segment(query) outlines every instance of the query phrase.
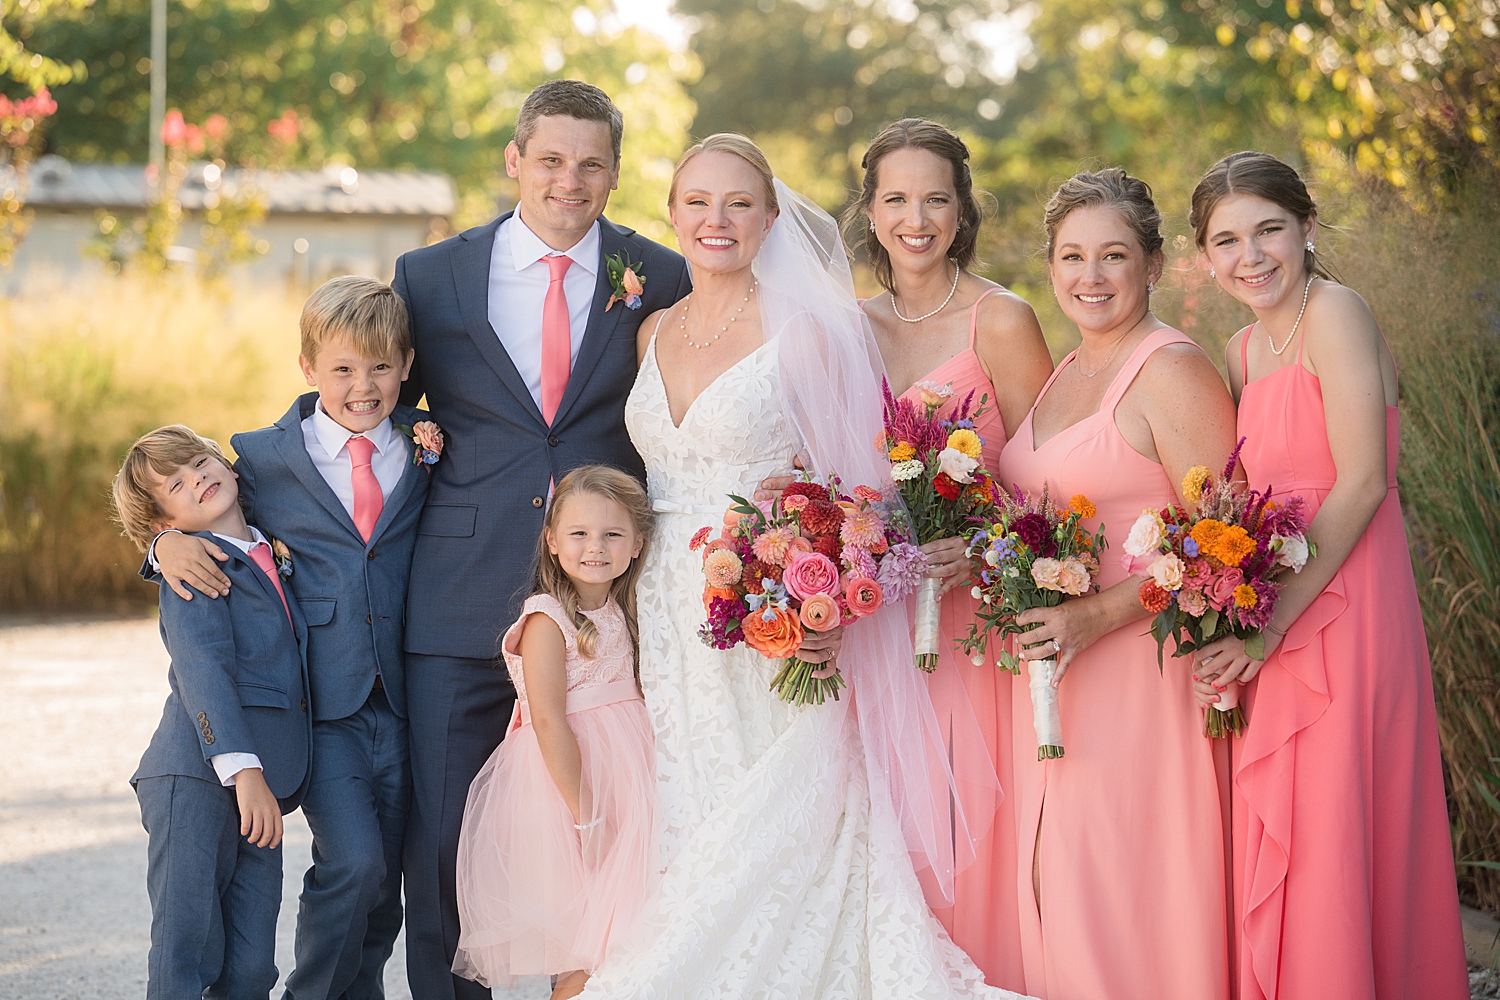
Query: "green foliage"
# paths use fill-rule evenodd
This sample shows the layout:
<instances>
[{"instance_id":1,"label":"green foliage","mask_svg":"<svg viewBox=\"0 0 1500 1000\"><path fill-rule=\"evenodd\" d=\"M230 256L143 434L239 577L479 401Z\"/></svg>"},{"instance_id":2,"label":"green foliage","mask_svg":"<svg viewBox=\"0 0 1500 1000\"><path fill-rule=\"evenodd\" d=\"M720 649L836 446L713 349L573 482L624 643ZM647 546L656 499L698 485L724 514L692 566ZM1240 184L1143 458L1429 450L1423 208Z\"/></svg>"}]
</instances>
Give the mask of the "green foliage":
<instances>
[{"instance_id":1,"label":"green foliage","mask_svg":"<svg viewBox=\"0 0 1500 1000\"><path fill-rule=\"evenodd\" d=\"M31 92L69 82L82 77L87 73L82 63L50 51L42 52L32 41L32 36L38 24L56 16L85 8L93 0L0 0L0 92L14 96L7 80ZM7 20L15 27L7 27Z\"/></svg>"}]
</instances>

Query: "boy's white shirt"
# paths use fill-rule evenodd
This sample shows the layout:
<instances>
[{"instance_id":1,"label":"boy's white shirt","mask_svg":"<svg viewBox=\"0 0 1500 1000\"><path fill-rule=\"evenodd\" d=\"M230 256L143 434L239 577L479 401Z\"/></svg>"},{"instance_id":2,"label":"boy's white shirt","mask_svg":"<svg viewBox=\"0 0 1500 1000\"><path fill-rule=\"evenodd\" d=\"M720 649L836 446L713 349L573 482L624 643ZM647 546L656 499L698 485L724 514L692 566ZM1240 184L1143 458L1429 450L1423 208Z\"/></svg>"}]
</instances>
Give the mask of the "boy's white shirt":
<instances>
[{"instance_id":1,"label":"boy's white shirt","mask_svg":"<svg viewBox=\"0 0 1500 1000\"><path fill-rule=\"evenodd\" d=\"M234 752L211 756L209 760L224 787L231 787L235 785L235 775L241 770L247 768L261 768L261 763L257 755L251 753ZM251 540L247 541L213 532L223 541L234 546L247 555L254 545L269 542L259 529L252 525L249 529L252 536Z\"/></svg>"}]
</instances>

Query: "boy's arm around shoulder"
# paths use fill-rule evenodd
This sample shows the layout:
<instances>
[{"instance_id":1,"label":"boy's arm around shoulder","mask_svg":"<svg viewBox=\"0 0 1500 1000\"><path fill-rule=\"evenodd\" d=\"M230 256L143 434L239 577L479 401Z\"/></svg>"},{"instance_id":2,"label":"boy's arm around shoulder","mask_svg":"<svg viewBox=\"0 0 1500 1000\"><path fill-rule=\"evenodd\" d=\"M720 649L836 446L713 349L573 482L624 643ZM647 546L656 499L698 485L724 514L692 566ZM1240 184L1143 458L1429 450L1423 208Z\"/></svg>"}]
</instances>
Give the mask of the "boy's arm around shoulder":
<instances>
[{"instance_id":1,"label":"boy's arm around shoulder","mask_svg":"<svg viewBox=\"0 0 1500 1000\"><path fill-rule=\"evenodd\" d=\"M171 672L185 710L198 731L199 748L206 762L215 755L230 753L260 754L251 737L241 709L237 682L238 673L230 597L215 601L184 601L171 588L163 587L160 594L161 627L171 658Z\"/></svg>"}]
</instances>

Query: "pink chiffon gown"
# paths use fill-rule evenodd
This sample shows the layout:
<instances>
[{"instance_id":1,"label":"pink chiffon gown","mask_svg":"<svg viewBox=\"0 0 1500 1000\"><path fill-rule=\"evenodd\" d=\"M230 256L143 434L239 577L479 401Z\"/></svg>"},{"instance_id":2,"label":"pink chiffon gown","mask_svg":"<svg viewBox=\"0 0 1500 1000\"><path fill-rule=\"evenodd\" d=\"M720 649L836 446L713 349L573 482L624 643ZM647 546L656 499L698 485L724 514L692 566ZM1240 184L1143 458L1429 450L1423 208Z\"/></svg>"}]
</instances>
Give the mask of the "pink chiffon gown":
<instances>
[{"instance_id":1,"label":"pink chiffon gown","mask_svg":"<svg viewBox=\"0 0 1500 1000\"><path fill-rule=\"evenodd\" d=\"M1330 584L1296 620L1247 691L1248 730L1235 752L1235 849L1241 1000L1396 1000L1401 997L1452 1000L1469 996L1439 748L1430 664L1397 489L1399 410L1386 408L1388 495ZM1337 470L1329 448L1319 379L1303 366L1300 346L1297 362L1245 384L1239 405L1239 433L1248 439L1241 457L1251 485L1303 497L1313 516L1336 482ZM1246 373L1246 336L1242 338L1242 373Z\"/></svg>"},{"instance_id":2,"label":"pink chiffon gown","mask_svg":"<svg viewBox=\"0 0 1500 1000\"><path fill-rule=\"evenodd\" d=\"M988 984L1023 993L1019 917L1012 888L1017 859L1014 800L979 781L964 782L964 757L986 755L1004 790L1012 785L1012 675L996 667L994 655L988 655L978 667L953 643L966 635L979 607L966 585L943 595L940 613L940 661L929 682L929 692L940 723L949 740L950 757L959 785L963 811L971 833L978 834L973 862L956 876L952 904L940 896L928 900L949 935L984 973ZM992 476L1007 438L994 390L974 350L979 303L999 288L987 291L972 307L968 347L925 376L923 381L951 384L959 401L973 389L975 407L986 396L985 410L975 421L975 430L983 440L982 465ZM986 746L955 746L952 734L968 728L952 724L956 714L973 712ZM902 395L919 402L921 389L914 386Z\"/></svg>"},{"instance_id":3,"label":"pink chiffon gown","mask_svg":"<svg viewBox=\"0 0 1500 1000\"><path fill-rule=\"evenodd\" d=\"M1021 924L1026 993L1050 1000L1222 1000L1229 996L1228 909L1221 776L1227 789L1227 756L1202 735L1202 717L1191 690L1191 660L1167 656L1159 672L1156 647L1144 618L1111 632L1077 655L1058 688L1065 757L1038 762L1029 698L1022 686L1013 700L1014 755L1020 862L1015 872ZM1140 455L1120 436L1113 411L1151 354L1165 345L1193 342L1178 331L1162 328L1138 345L1113 381L1097 412L1034 447L1034 407L999 458L1001 481L1038 495L1045 484L1061 503L1081 492L1095 504L1107 538L1098 585L1105 590L1126 578L1118 557L1129 529L1142 510L1178 502L1163 466ZM1033 851L1039 868L1040 904L1032 888ZM1076 351L1061 363L1041 395L1076 357ZM1202 456L1210 466L1223 457Z\"/></svg>"},{"instance_id":4,"label":"pink chiffon gown","mask_svg":"<svg viewBox=\"0 0 1500 1000\"><path fill-rule=\"evenodd\" d=\"M503 655L518 695L508 734L471 784L458 846L456 882L461 931L453 971L488 986L510 986L515 976L595 970L635 927L656 872L655 831L657 816L653 731L634 673L634 654L625 615L613 600L596 611L583 611L598 629L594 657L582 656L577 645L578 629L551 595L535 595L526 601L520 618L503 637ZM523 624L535 613L550 616L563 632L566 647L567 721L576 738L582 761L581 818L578 825L547 769L530 718L519 648Z\"/></svg>"}]
</instances>

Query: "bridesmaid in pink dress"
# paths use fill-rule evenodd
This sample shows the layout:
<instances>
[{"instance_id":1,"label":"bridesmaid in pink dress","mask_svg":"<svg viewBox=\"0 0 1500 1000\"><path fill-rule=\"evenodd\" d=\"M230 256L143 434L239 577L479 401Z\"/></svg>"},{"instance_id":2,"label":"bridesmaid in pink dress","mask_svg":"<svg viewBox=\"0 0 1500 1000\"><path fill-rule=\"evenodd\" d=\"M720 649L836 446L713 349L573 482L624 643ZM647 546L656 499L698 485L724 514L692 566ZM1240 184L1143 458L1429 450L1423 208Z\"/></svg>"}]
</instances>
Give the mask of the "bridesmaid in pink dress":
<instances>
[{"instance_id":1,"label":"bridesmaid in pink dress","mask_svg":"<svg viewBox=\"0 0 1500 1000\"><path fill-rule=\"evenodd\" d=\"M863 192L851 215L869 219L867 249L887 293L865 303L894 393L919 396L918 381L951 385L958 400L974 390L974 401L987 400L975 428L983 440L982 463L993 474L1007 438L1006 427L1022 420L1051 370L1051 359L1033 310L1019 297L965 269L974 259L981 212L972 190L964 141L942 125L919 119L907 119L888 126L873 141L865 157ZM970 955L991 984L1018 991L1022 988L1019 923L1012 887L1017 864L1013 799L1006 794L1012 782L1011 674L996 669L993 655L977 665L952 645L974 621L977 603L968 591L969 569L960 538L925 545L945 588L941 611L941 659L929 682L932 701L947 737L965 819L975 840L973 861L955 879L953 902L929 892L929 901L952 939ZM998 777L1002 791L981 779L991 767ZM984 745L968 745L963 733L979 734Z\"/></svg>"},{"instance_id":2,"label":"bridesmaid in pink dress","mask_svg":"<svg viewBox=\"0 0 1500 1000\"><path fill-rule=\"evenodd\" d=\"M1468 995L1429 660L1396 485L1399 414L1394 360L1364 299L1325 276L1314 255L1316 207L1295 170L1265 153L1236 153L1212 167L1193 193L1192 222L1221 287L1253 309L1257 323L1236 335L1227 348L1232 387L1239 399L1239 430L1248 440L1241 457L1251 484L1308 501L1318 554L1284 589L1267 635L1268 660L1253 661L1233 638L1207 647L1199 658L1200 698L1218 697L1214 688L1249 681L1248 731L1235 752L1235 867L1239 994L1245 1000L1460 998Z\"/></svg>"},{"instance_id":3,"label":"bridesmaid in pink dress","mask_svg":"<svg viewBox=\"0 0 1500 1000\"><path fill-rule=\"evenodd\" d=\"M1057 302L1082 333L1082 345L1063 360L1000 458L1000 480L1037 495L1045 485L1060 503L1081 492L1095 504L1109 544L1097 580L1102 592L1024 614L1019 621L1039 624L1027 637L1026 659L1056 656L1065 757L1038 762L1029 700L1020 686L1013 704L1021 868L1017 882L1027 993L1051 1000L1225 1000L1230 993L1224 824L1220 791L1228 757L1201 733L1201 711L1192 695L1189 660L1167 658L1162 672L1137 593L1139 581L1126 576L1118 553L1139 512L1181 502L1177 484L1193 464L1221 467L1234 446L1234 406L1214 365L1190 339L1152 316L1148 296L1162 269L1160 219L1147 185L1117 169L1075 175L1047 205L1048 261Z\"/></svg>"}]
</instances>

